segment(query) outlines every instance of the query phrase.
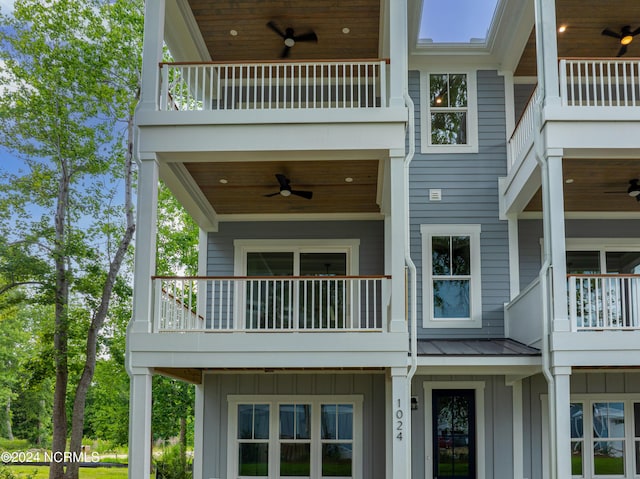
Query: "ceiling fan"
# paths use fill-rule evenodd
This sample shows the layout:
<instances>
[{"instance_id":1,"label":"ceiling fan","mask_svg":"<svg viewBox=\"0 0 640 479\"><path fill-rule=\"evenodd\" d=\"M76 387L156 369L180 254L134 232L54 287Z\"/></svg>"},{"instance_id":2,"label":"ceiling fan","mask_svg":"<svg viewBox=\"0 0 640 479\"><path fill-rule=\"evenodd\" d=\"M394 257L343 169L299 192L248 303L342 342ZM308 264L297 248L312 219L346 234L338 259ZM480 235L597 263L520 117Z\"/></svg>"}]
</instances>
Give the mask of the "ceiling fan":
<instances>
[{"instance_id":1,"label":"ceiling fan","mask_svg":"<svg viewBox=\"0 0 640 479\"><path fill-rule=\"evenodd\" d=\"M629 25L627 25L622 27L619 33L606 28L600 33L603 35L612 37L618 39L621 46L618 52L617 57L623 56L627 51L628 45L633 41L633 37L640 33L640 27L632 31L631 30Z\"/></svg>"},{"instance_id":2,"label":"ceiling fan","mask_svg":"<svg viewBox=\"0 0 640 479\"><path fill-rule=\"evenodd\" d=\"M317 35L313 31L299 35L295 35L294 29L290 27L286 28L283 32L273 21L269 21L266 26L283 38L284 48L280 56L282 58L287 58L290 53L290 49L298 42L317 42L318 40Z\"/></svg>"},{"instance_id":3,"label":"ceiling fan","mask_svg":"<svg viewBox=\"0 0 640 479\"><path fill-rule=\"evenodd\" d=\"M629 186L626 191L626 192L630 197L635 198L640 203L640 183L639 185L640 180L638 178L629 180ZM604 194L619 194L623 193L622 189L621 191L605 191Z\"/></svg>"},{"instance_id":4,"label":"ceiling fan","mask_svg":"<svg viewBox=\"0 0 640 479\"><path fill-rule=\"evenodd\" d=\"M311 191L297 190L293 190L290 185L290 181L285 175L281 174L275 174L276 178L278 181L280 188L278 192L265 195L263 196L268 197L273 197L279 195L286 197L293 195L299 196L306 199L312 199L313 194Z\"/></svg>"}]
</instances>

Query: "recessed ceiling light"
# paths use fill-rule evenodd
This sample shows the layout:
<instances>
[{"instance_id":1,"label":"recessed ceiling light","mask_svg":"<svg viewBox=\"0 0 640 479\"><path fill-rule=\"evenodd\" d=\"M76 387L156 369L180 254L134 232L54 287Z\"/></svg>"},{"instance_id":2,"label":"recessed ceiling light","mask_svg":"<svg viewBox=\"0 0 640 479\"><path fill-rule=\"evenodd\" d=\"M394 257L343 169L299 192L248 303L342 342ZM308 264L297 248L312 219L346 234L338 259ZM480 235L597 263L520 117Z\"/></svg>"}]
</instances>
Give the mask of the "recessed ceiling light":
<instances>
[{"instance_id":1,"label":"recessed ceiling light","mask_svg":"<svg viewBox=\"0 0 640 479\"><path fill-rule=\"evenodd\" d=\"M349 183L353 182L353 178L351 177L346 177L345 180L345 182Z\"/></svg>"},{"instance_id":2,"label":"recessed ceiling light","mask_svg":"<svg viewBox=\"0 0 640 479\"><path fill-rule=\"evenodd\" d=\"M345 34L349 34L350 32L350 28L346 27L342 28L342 33Z\"/></svg>"},{"instance_id":3,"label":"recessed ceiling light","mask_svg":"<svg viewBox=\"0 0 640 479\"><path fill-rule=\"evenodd\" d=\"M231 36L236 36L238 35L238 31L234 29L231 29L229 33L230 33Z\"/></svg>"},{"instance_id":4,"label":"recessed ceiling light","mask_svg":"<svg viewBox=\"0 0 640 479\"><path fill-rule=\"evenodd\" d=\"M220 180L219 178L219 183L223 184L227 184L228 182L229 181L225 178L221 178Z\"/></svg>"},{"instance_id":5,"label":"recessed ceiling light","mask_svg":"<svg viewBox=\"0 0 640 479\"><path fill-rule=\"evenodd\" d=\"M564 33L567 29L567 26L566 25L562 25L558 28L558 32L560 33Z\"/></svg>"},{"instance_id":6,"label":"recessed ceiling light","mask_svg":"<svg viewBox=\"0 0 640 479\"><path fill-rule=\"evenodd\" d=\"M566 179L565 182L566 184L570 184L574 182L574 179L570 178Z\"/></svg>"}]
</instances>

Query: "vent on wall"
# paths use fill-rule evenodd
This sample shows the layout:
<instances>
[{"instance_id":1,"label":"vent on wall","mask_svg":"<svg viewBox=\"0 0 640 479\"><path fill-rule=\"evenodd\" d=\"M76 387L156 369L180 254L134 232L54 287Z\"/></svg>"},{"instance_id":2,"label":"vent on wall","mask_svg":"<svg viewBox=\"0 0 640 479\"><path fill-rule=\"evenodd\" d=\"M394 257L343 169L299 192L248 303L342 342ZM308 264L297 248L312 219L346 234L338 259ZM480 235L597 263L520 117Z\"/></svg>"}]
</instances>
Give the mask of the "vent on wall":
<instances>
[{"instance_id":1,"label":"vent on wall","mask_svg":"<svg viewBox=\"0 0 640 479\"><path fill-rule=\"evenodd\" d=\"M439 201L443 198L442 197L441 189L430 189L429 192L429 200L432 201Z\"/></svg>"}]
</instances>

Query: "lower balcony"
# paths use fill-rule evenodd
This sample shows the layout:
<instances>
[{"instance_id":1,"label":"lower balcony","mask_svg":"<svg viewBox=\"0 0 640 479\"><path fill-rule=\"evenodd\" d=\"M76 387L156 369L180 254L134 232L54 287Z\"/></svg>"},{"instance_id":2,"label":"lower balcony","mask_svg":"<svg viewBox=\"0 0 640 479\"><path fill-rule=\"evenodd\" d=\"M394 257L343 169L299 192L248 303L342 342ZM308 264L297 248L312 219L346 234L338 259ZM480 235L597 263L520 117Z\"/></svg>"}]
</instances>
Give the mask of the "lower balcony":
<instances>
[{"instance_id":1,"label":"lower balcony","mask_svg":"<svg viewBox=\"0 0 640 479\"><path fill-rule=\"evenodd\" d=\"M154 277L154 333L171 332L196 332L219 333L250 332L270 333L305 332L313 333L340 332L384 332L388 330L387 313L390 276L333 276L329 277L303 276L235 277Z\"/></svg>"}]
</instances>

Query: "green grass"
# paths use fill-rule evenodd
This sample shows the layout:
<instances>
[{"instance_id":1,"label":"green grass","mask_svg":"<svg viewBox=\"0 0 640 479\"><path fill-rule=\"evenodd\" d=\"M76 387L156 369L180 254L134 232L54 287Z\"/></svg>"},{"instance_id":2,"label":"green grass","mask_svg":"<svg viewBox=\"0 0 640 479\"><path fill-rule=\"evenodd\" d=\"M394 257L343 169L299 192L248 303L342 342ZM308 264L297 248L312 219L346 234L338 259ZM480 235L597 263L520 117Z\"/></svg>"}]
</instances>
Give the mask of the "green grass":
<instances>
[{"instance_id":1,"label":"green grass","mask_svg":"<svg viewBox=\"0 0 640 479\"><path fill-rule=\"evenodd\" d=\"M2 438L0 438L0 450L9 451L23 451L29 449L31 446L27 440L19 439L10 440Z\"/></svg>"},{"instance_id":2,"label":"green grass","mask_svg":"<svg viewBox=\"0 0 640 479\"><path fill-rule=\"evenodd\" d=\"M80 468L79 479L127 479L127 468ZM26 477L30 474L36 473L33 477L33 479L48 479L49 467L45 466L27 467L29 466L13 466L8 468L20 477ZM153 478L154 474L149 476Z\"/></svg>"}]
</instances>

